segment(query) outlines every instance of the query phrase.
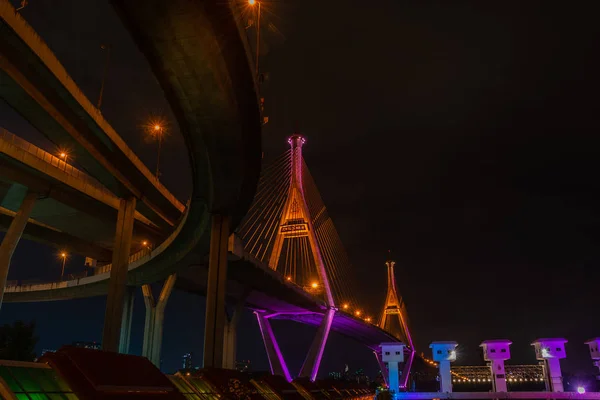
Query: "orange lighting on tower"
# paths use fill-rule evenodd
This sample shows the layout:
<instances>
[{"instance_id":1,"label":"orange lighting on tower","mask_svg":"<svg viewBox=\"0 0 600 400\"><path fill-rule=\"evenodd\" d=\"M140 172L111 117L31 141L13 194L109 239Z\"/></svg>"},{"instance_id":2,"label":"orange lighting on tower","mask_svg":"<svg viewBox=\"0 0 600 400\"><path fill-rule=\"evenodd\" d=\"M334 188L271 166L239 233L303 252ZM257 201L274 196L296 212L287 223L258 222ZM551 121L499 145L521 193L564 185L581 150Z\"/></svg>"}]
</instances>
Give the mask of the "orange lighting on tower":
<instances>
[{"instance_id":1,"label":"orange lighting on tower","mask_svg":"<svg viewBox=\"0 0 600 400\"><path fill-rule=\"evenodd\" d=\"M313 282L311 285L312 288L315 289L319 287L317 286L319 286L317 282Z\"/></svg>"},{"instance_id":2,"label":"orange lighting on tower","mask_svg":"<svg viewBox=\"0 0 600 400\"><path fill-rule=\"evenodd\" d=\"M60 154L60 158L65 158L66 157L66 153L65 152L61 152Z\"/></svg>"},{"instance_id":3,"label":"orange lighting on tower","mask_svg":"<svg viewBox=\"0 0 600 400\"><path fill-rule=\"evenodd\" d=\"M287 281L291 281L292 279L292 277L291 276L287 276L286 279Z\"/></svg>"},{"instance_id":4,"label":"orange lighting on tower","mask_svg":"<svg viewBox=\"0 0 600 400\"><path fill-rule=\"evenodd\" d=\"M153 128L155 132L156 131L160 131L161 130L161 126L159 124L155 124Z\"/></svg>"}]
</instances>

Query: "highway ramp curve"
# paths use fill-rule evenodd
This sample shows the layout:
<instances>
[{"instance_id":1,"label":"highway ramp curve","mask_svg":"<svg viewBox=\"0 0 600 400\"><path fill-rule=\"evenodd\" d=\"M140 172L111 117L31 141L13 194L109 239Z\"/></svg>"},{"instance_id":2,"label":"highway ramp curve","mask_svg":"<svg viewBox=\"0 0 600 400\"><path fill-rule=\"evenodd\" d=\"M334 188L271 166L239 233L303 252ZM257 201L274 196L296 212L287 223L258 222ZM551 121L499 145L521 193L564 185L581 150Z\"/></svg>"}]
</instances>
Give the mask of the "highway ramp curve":
<instances>
[{"instance_id":1,"label":"highway ramp curve","mask_svg":"<svg viewBox=\"0 0 600 400\"><path fill-rule=\"evenodd\" d=\"M217 213L231 215L232 231L247 212L255 192L261 165L261 122L256 83L251 66L249 48L242 33L233 3L226 1L202 0L172 0L168 2L161 0L112 0L113 6L147 60L162 88L176 118L185 141L192 173L193 190L184 214L172 234L149 254L130 264L127 285L138 285L157 281L190 265L200 263L206 256L209 248L211 215ZM101 295L107 292L109 272L72 281L49 283L41 290L28 290L19 286L8 288L3 301L10 302L56 300Z\"/></svg>"}]
</instances>

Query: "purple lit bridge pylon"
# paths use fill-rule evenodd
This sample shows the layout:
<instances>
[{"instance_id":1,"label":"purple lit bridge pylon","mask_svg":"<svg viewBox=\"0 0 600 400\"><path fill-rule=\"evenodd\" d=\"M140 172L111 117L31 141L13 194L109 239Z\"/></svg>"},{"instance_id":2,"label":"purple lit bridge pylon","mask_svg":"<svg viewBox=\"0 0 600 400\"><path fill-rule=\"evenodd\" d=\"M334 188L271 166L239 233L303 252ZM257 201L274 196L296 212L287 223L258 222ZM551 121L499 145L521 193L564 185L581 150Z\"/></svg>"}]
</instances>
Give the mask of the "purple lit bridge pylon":
<instances>
[{"instance_id":1,"label":"purple lit bridge pylon","mask_svg":"<svg viewBox=\"0 0 600 400\"><path fill-rule=\"evenodd\" d=\"M272 372L291 380L291 375L271 327L271 319L286 319L317 326L317 331L298 376L315 380L329 335L332 330L360 340L356 335L347 333L351 330L379 330L389 341L403 341L407 346L408 355L401 381L405 387L414 355L414 347L409 331L404 304L396 288L392 261L388 261L388 294L379 325L361 309L352 289L352 270L345 250L302 155L302 149L305 139L301 135L295 134L289 138L290 149L265 168L262 174L254 201L246 217L238 229L237 234L244 244L245 253L260 263L268 265L270 269L281 274L287 284L305 292L320 302L319 310L305 310L298 312L272 312L256 309L256 314ZM377 359L381 360L376 344L364 342L375 352Z\"/></svg>"}]
</instances>

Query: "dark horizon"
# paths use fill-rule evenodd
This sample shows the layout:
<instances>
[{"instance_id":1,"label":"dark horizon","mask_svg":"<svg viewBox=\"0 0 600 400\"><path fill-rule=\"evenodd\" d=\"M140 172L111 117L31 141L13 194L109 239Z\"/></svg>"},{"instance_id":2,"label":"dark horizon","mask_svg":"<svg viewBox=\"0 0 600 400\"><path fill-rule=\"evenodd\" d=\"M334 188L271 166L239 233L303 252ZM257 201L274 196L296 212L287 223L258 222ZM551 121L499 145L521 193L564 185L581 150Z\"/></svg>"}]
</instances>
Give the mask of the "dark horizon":
<instances>
[{"instance_id":1,"label":"dark horizon","mask_svg":"<svg viewBox=\"0 0 600 400\"><path fill-rule=\"evenodd\" d=\"M600 30L593 11L579 4L560 7L540 2L494 4L380 1L375 8L363 3L265 0L265 44L261 62L269 77L263 88L269 122L263 132L265 160L272 160L287 148L286 137L298 129L307 137L304 156L357 273L357 293L373 316L383 305L385 293L385 262L389 249L397 263L397 282L406 303L418 352L429 354L428 343L434 340L455 340L460 343L458 365L483 364L479 345L484 339L505 338L513 340L511 363L536 363L530 342L539 337L564 337L569 340L564 371L589 374L594 371L584 340L600 335L598 283L599 182L594 173L600 168L595 136L599 123L597 39ZM171 133L164 144L161 163L165 185L183 201L189 196L190 176L181 135L160 87L107 1L39 1L29 3L20 13L45 40L93 104L98 96L105 56L99 45L112 44L111 63L104 93L103 114L151 170L155 166L156 144L144 139L142 127L151 116L162 115L168 120ZM40 339L37 351L77 341L100 341L105 298L92 298L65 302L2 304L0 325L17 319L36 320ZM164 371L174 371L187 351L201 360L205 299L177 291L168 302L163 347ZM54 249L31 242L21 242L13 257L9 279L51 279L60 268ZM328 343L320 376L349 364L373 374L378 368L370 351L345 338L337 337ZM274 324L292 371L298 371L314 329L289 322ZM238 336L238 359L250 359L257 369L267 369L268 364L255 320L247 311ZM0 101L0 126L51 151L53 146L4 103ZM140 354L144 311L141 293L136 293L132 353ZM72 256L67 267L79 269L84 259Z\"/></svg>"}]
</instances>

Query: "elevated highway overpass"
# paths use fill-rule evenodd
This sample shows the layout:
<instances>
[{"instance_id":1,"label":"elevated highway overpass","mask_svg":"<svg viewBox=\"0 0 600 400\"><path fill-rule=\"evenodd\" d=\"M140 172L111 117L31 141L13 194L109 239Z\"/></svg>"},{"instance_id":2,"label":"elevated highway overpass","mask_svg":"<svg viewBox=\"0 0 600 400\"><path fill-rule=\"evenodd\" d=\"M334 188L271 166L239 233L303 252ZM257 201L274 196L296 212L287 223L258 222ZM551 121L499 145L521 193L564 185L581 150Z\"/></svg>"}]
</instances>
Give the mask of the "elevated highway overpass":
<instances>
[{"instance_id":1,"label":"elevated highway overpass","mask_svg":"<svg viewBox=\"0 0 600 400\"><path fill-rule=\"evenodd\" d=\"M110 254L112 250L112 233L118 207L118 198L93 178L57 157L29 143L8 131L0 129L0 169L12 172L0 178L10 184L1 199L9 211L19 207L8 193L16 187L20 189L25 185L47 195L47 199L37 203L45 205L38 212L35 208L27 228L39 228L28 235L30 239L49 243L54 246L62 245L62 238L66 235L72 240L79 240L87 245L79 247L68 242L84 255L91 244L101 242L103 237L109 243L99 251ZM246 307L276 319L291 320L314 326L320 326L327 307L322 300L308 293L244 251L243 245L236 236L231 235L228 246L229 257L228 268L227 293L228 303L234 304L242 298ZM4 302L29 302L52 301L103 295L107 295L111 264L93 269L91 275L62 281L39 283L8 281ZM375 351L379 343L398 340L390 334L347 313L339 313L333 321L332 330L353 339ZM208 266L206 260L180 269L175 287L182 290L206 296ZM139 246L142 239L148 239L147 231L145 236L138 238L138 249L130 256L128 285L140 285L136 279L137 271L143 271L144 264L153 257L152 251ZM85 230L93 233L94 237L82 239L81 231L63 232L72 225L78 229L83 217ZM158 229L137 211L136 224L145 229ZM56 205L63 205L67 198L67 204L77 208L74 216ZM104 212L98 214L102 207L111 209L110 213ZM50 211L50 217L46 218L45 211ZM162 243L164 236L154 243ZM48 230L41 235L39 229ZM87 205L82 209L77 206L83 204ZM105 235L100 236L101 231L107 231ZM109 228L101 226L108 223Z\"/></svg>"},{"instance_id":2,"label":"elevated highway overpass","mask_svg":"<svg viewBox=\"0 0 600 400\"><path fill-rule=\"evenodd\" d=\"M243 299L249 307L272 318L294 319L304 323L321 326L328 306L289 283L266 266L230 246L229 232L237 226L251 204L260 172L261 148L261 120L255 75L250 67L248 45L242 36L236 12L228 2L173 0L167 4L162 1L114 0L113 5L151 66L176 117L186 143L192 174L192 196L184 207L161 185L80 91L51 51L6 0L0 0L0 96L53 142L69 145L76 150L78 163L119 201L118 208L108 205L99 193L92 203L116 211L117 233L113 239L112 263L92 276L74 280L36 285L15 285L6 288L5 301L40 301L108 294L104 344L113 351L121 334L121 317L124 313L125 285L145 285L177 274L179 288L208 295L205 349L205 365L219 365L224 339L214 332L224 332L222 312L225 298ZM375 326L345 313L338 313L331 326L333 330L354 338L374 349L380 342L398 340ZM129 252L127 219L133 228L156 230L164 240L150 251ZM62 177L62 189L78 191L80 196L91 196L85 189L68 184L69 177ZM49 216L41 213L29 225L49 225ZM10 173L36 172L32 165L14 170ZM7 182L9 191L24 175L16 176ZM36 190L32 181L25 187ZM12 222L20 218L18 210ZM228 258L229 272L224 272ZM51 176L60 183L60 176Z\"/></svg>"},{"instance_id":3,"label":"elevated highway overpass","mask_svg":"<svg viewBox=\"0 0 600 400\"><path fill-rule=\"evenodd\" d=\"M62 249L96 259L103 264L111 261L115 227L119 205L119 198L86 173L57 157L5 130L0 127L0 215L0 229L6 230L28 189L34 190L40 197L32 210L30 221L24 232L27 238L49 244ZM135 249L141 247L143 242L154 243L161 243L168 234L136 210L135 216L133 241Z\"/></svg>"},{"instance_id":4,"label":"elevated highway overpass","mask_svg":"<svg viewBox=\"0 0 600 400\"><path fill-rule=\"evenodd\" d=\"M147 56L174 112L187 146L192 174L192 194L186 208L177 202L154 177L85 97L47 46L6 0L0 0L0 96L52 141L74 147L78 161L86 171L120 199L113 257L107 309L105 320L105 345L116 350L121 323L126 283L142 284L158 281L205 257L208 252L211 233L211 218L222 221L223 229L230 230L242 218L252 200L260 171L261 149L261 122L254 77L232 8L227 3L199 2L180 2L179 6L188 6L195 19L191 27L183 24L177 30L162 23L162 29L153 28L157 44L162 41L161 34L191 42L194 46L180 45L176 53L170 52L170 44L163 53L153 52ZM159 227L172 229L165 241L158 245L137 269L129 266L133 213L135 209ZM170 6L172 13L159 12L160 4L145 2L134 6L136 13L148 12L161 19L173 18L178 5L173 1ZM28 219L28 214L19 219L25 200L12 222L19 220L21 227L9 237L19 237ZM10 246L0 252L7 272L15 241L10 239ZM26 212L30 213L34 199L29 197ZM199 27L197 18L212 22ZM180 29L188 29L184 36Z\"/></svg>"}]
</instances>

